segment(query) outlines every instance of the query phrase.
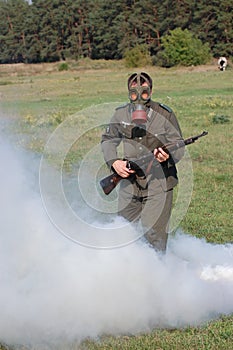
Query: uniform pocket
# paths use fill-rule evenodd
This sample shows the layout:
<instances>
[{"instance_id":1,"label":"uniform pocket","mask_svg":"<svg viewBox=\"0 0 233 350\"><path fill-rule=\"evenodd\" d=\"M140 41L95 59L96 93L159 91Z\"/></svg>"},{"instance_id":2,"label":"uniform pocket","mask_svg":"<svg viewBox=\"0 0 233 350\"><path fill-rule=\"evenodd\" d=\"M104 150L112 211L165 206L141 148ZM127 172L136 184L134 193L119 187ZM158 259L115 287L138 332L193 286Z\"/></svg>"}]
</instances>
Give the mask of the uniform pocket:
<instances>
[{"instance_id":1,"label":"uniform pocket","mask_svg":"<svg viewBox=\"0 0 233 350\"><path fill-rule=\"evenodd\" d=\"M154 132L151 130L150 129L147 133L147 142L148 148L152 149L150 150L163 146L166 142L166 131L163 129L159 129Z\"/></svg>"},{"instance_id":2,"label":"uniform pocket","mask_svg":"<svg viewBox=\"0 0 233 350\"><path fill-rule=\"evenodd\" d=\"M132 131L135 126L135 125L129 123L123 122L121 122L119 128L119 130L123 137L130 139L132 138Z\"/></svg>"}]
</instances>

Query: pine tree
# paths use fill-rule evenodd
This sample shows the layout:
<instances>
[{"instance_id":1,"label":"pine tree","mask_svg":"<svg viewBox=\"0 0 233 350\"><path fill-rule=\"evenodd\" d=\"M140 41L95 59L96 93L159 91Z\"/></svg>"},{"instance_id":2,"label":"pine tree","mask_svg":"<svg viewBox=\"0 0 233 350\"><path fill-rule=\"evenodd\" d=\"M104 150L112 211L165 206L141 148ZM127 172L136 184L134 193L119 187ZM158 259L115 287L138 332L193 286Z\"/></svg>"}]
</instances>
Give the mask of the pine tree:
<instances>
[{"instance_id":1,"label":"pine tree","mask_svg":"<svg viewBox=\"0 0 233 350\"><path fill-rule=\"evenodd\" d=\"M195 1L191 0L129 0L117 0L110 2L103 0L32 0L30 6L27 0L0 0L0 63L35 62L64 60L68 58L78 59L83 56L95 59L119 59L123 57L125 52L139 46L148 48L151 55L157 55L161 48L161 38L176 28L187 29L199 38L203 44L209 43L212 53L216 56L224 55L228 57L232 55L233 30L232 19L233 5L231 0L214 0L210 3L206 0Z\"/></svg>"},{"instance_id":2,"label":"pine tree","mask_svg":"<svg viewBox=\"0 0 233 350\"><path fill-rule=\"evenodd\" d=\"M29 6L27 1L23 0L10 0L6 1L1 1L0 4L0 43L1 47L0 56L0 63L15 63L24 62L26 56L25 33L25 20L27 16Z\"/></svg>"},{"instance_id":3,"label":"pine tree","mask_svg":"<svg viewBox=\"0 0 233 350\"><path fill-rule=\"evenodd\" d=\"M198 34L199 38L204 42L208 42L211 48L212 52L216 57L225 55L228 56L232 56L233 50L233 19L232 15L233 11L233 4L231 0L223 0L220 2L215 0L210 2L206 0L201 0L197 2L195 11L194 20L190 27L193 32Z\"/></svg>"}]
</instances>

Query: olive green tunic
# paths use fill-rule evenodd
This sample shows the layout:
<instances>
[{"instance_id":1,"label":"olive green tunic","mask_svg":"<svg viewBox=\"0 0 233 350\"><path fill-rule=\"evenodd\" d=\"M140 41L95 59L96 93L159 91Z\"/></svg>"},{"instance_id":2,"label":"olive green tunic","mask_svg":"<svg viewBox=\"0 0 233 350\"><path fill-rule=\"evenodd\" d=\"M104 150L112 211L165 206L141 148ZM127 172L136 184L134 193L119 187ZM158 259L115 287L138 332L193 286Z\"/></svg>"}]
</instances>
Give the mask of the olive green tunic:
<instances>
[{"instance_id":1,"label":"olive green tunic","mask_svg":"<svg viewBox=\"0 0 233 350\"><path fill-rule=\"evenodd\" d=\"M177 173L175 164L180 160L184 153L184 147L183 147L171 153L169 159L165 162L159 163L155 160L145 176L137 176L133 175L128 178L121 181L120 186L118 205L119 214L131 221L141 220L143 232L150 243L158 250L165 250L166 248L168 233L168 224L171 213L172 201L172 190L178 182ZM135 160L163 145L183 140L181 132L176 116L170 108L162 104L150 100L146 105L147 118L147 122L140 126L133 123L131 115L133 106L130 103L116 109L114 114L102 137L101 145L105 161L110 169L115 160L121 159L118 154L118 146L123 142L123 158L129 160Z\"/></svg>"}]
</instances>

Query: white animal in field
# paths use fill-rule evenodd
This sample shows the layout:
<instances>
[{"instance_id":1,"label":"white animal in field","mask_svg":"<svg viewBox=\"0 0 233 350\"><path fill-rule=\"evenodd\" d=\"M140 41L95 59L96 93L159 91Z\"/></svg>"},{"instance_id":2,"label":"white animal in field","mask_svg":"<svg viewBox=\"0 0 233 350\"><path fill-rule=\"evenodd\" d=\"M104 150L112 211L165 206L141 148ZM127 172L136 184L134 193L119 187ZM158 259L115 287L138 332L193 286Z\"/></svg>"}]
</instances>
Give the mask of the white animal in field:
<instances>
[{"instance_id":1,"label":"white animal in field","mask_svg":"<svg viewBox=\"0 0 233 350\"><path fill-rule=\"evenodd\" d=\"M220 57L218 61L218 67L221 71L225 71L227 65L227 61L226 57Z\"/></svg>"}]
</instances>

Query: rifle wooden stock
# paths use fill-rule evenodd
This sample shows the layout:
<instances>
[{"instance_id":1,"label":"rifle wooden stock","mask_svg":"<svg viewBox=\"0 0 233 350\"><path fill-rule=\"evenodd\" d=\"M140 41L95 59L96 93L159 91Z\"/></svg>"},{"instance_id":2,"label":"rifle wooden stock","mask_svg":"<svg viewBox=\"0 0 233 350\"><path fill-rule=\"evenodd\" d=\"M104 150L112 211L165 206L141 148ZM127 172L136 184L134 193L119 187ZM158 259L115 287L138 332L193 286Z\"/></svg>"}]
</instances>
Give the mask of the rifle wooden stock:
<instances>
[{"instance_id":1,"label":"rifle wooden stock","mask_svg":"<svg viewBox=\"0 0 233 350\"><path fill-rule=\"evenodd\" d=\"M123 178L119 175L117 173L113 173L108 176L104 178L100 181L100 185L106 195L110 194L112 191L118 184ZM204 131L203 132L203 133L199 135L188 138L184 140L181 140L177 142L168 144L162 146L163 150L168 153L185 146L193 143L201 137L202 137L208 134L208 132ZM142 172L146 165L152 160L157 161L154 157L153 152L151 152L146 155L136 160L129 161L128 159L129 168L136 171L140 171Z\"/></svg>"},{"instance_id":2,"label":"rifle wooden stock","mask_svg":"<svg viewBox=\"0 0 233 350\"><path fill-rule=\"evenodd\" d=\"M105 194L107 195L112 192L112 191L122 179L122 177L116 173L114 173L104 178L100 181L100 184Z\"/></svg>"}]
</instances>

